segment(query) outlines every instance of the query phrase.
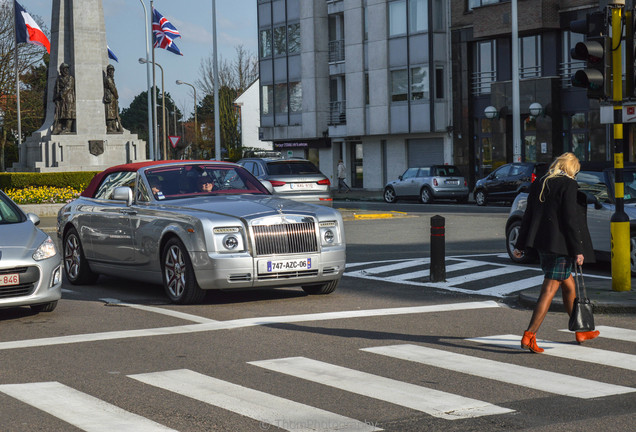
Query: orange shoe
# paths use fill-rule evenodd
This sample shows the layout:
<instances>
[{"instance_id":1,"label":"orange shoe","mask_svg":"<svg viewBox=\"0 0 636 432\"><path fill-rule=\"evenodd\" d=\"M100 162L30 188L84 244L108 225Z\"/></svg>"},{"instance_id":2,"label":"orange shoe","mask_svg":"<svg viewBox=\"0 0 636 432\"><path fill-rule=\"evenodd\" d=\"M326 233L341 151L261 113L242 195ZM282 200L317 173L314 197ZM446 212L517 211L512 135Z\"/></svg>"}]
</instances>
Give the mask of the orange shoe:
<instances>
[{"instance_id":1,"label":"orange shoe","mask_svg":"<svg viewBox=\"0 0 636 432\"><path fill-rule=\"evenodd\" d=\"M595 330L597 331L576 332L576 341L580 344L587 340L591 340L599 336L600 332L601 331Z\"/></svg>"},{"instance_id":2,"label":"orange shoe","mask_svg":"<svg viewBox=\"0 0 636 432\"><path fill-rule=\"evenodd\" d=\"M539 347L538 346L536 340L536 334L528 331L524 331L524 334L521 341L521 346L523 349L527 349L535 353L541 353L545 350Z\"/></svg>"}]
</instances>

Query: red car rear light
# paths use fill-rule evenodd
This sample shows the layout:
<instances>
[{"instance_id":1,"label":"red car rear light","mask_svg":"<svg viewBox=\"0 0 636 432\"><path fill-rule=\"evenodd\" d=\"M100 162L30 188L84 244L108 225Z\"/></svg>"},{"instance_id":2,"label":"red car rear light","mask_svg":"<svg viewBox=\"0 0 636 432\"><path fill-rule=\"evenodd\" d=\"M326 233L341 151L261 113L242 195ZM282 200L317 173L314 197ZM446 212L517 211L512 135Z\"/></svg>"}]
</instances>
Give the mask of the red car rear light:
<instances>
[{"instance_id":1,"label":"red car rear light","mask_svg":"<svg viewBox=\"0 0 636 432\"><path fill-rule=\"evenodd\" d=\"M532 173L531 178L531 183L535 181L536 179L536 174Z\"/></svg>"},{"instance_id":2,"label":"red car rear light","mask_svg":"<svg viewBox=\"0 0 636 432\"><path fill-rule=\"evenodd\" d=\"M467 182L468 181L464 180L464 186L467 187Z\"/></svg>"},{"instance_id":3,"label":"red car rear light","mask_svg":"<svg viewBox=\"0 0 636 432\"><path fill-rule=\"evenodd\" d=\"M318 181L317 184L320 185L325 185L330 186L330 182L329 179L325 179Z\"/></svg>"},{"instance_id":4,"label":"red car rear light","mask_svg":"<svg viewBox=\"0 0 636 432\"><path fill-rule=\"evenodd\" d=\"M283 186L287 183L282 181L271 180L270 183L271 183L273 187L278 187Z\"/></svg>"}]
</instances>

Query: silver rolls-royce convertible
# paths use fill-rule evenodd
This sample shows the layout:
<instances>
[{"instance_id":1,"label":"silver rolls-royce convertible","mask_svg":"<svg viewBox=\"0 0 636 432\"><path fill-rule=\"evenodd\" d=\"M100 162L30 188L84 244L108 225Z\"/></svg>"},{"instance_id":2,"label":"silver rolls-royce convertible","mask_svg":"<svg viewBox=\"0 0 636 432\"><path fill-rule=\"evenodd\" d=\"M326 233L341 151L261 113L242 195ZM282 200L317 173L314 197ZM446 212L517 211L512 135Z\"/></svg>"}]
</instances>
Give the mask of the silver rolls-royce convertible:
<instances>
[{"instance_id":1,"label":"silver rolls-royce convertible","mask_svg":"<svg viewBox=\"0 0 636 432\"><path fill-rule=\"evenodd\" d=\"M208 161L151 161L115 166L97 174L79 198L60 208L57 219L57 235L62 240L64 269L68 280L75 285L93 283L102 274L162 284L171 302L183 304L201 302L209 289L242 289L299 286L308 294L328 294L336 289L345 269L345 243L342 218L339 212L330 208L274 197L266 180L262 183L246 170L235 163Z\"/></svg>"}]
</instances>

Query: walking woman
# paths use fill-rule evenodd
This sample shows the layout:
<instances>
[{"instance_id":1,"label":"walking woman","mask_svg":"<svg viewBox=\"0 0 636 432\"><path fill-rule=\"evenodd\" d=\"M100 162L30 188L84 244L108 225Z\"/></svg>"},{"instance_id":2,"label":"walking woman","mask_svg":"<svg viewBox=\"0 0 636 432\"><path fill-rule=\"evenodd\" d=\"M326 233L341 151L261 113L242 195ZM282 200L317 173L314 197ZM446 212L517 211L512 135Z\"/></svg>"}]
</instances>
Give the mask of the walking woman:
<instances>
[{"instance_id":1,"label":"walking woman","mask_svg":"<svg viewBox=\"0 0 636 432\"><path fill-rule=\"evenodd\" d=\"M547 174L531 185L527 201L527 207L523 217L518 239L513 252L516 257L521 258L525 250L532 248L538 252L542 269L544 273L544 281L530 323L521 340L521 347L537 354L545 351L537 345L536 334L548 311L553 298L560 286L562 293L563 303L568 315L572 314L574 300L576 295L576 287L572 273L575 263L582 265L585 259L589 262L595 261L586 220L586 211L587 207L585 194L579 192L575 176L580 169L580 162L572 152L561 154L551 165ZM600 331L576 332L576 339L578 343L597 337Z\"/></svg>"}]
</instances>

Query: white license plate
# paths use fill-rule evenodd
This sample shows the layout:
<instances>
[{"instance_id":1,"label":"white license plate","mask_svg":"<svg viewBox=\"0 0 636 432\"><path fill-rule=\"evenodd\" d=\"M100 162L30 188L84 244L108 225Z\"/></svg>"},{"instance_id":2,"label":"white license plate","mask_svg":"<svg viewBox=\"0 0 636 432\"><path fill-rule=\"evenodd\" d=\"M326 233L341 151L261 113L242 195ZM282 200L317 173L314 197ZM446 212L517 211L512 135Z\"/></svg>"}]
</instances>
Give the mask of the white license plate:
<instances>
[{"instance_id":1,"label":"white license plate","mask_svg":"<svg viewBox=\"0 0 636 432\"><path fill-rule=\"evenodd\" d=\"M268 273L275 272L296 271L301 270L309 270L312 266L312 262L311 258L306 258L302 259L284 260L267 261L266 270Z\"/></svg>"},{"instance_id":2,"label":"white license plate","mask_svg":"<svg viewBox=\"0 0 636 432\"><path fill-rule=\"evenodd\" d=\"M0 275L0 286L4 286L17 285L20 283L19 280L19 274L3 274L5 275Z\"/></svg>"},{"instance_id":3,"label":"white license plate","mask_svg":"<svg viewBox=\"0 0 636 432\"><path fill-rule=\"evenodd\" d=\"M445 184L457 185L459 184L459 180L447 180L446 179Z\"/></svg>"},{"instance_id":4,"label":"white license plate","mask_svg":"<svg viewBox=\"0 0 636 432\"><path fill-rule=\"evenodd\" d=\"M312 189L314 188L314 184L312 183L290 183L290 188L293 189Z\"/></svg>"}]
</instances>

